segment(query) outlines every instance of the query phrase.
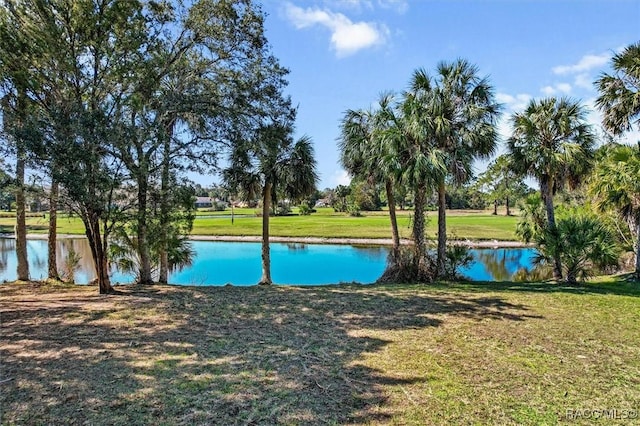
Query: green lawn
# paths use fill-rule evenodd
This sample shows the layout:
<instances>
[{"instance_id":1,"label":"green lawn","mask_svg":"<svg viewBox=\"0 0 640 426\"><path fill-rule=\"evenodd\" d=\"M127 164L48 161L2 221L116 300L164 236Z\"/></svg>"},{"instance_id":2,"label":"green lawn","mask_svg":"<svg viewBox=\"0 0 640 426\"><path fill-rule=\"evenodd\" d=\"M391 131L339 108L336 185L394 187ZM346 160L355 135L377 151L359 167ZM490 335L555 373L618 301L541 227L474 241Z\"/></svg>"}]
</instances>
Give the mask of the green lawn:
<instances>
[{"instance_id":1,"label":"green lawn","mask_svg":"<svg viewBox=\"0 0 640 426\"><path fill-rule=\"evenodd\" d=\"M356 238L390 238L390 226L387 212L364 212L362 217L351 217L343 213L335 213L331 208L324 208L309 216L288 215L271 218L271 235L276 236L301 237ZM460 239L483 240L500 240L504 241L516 239L514 232L518 217L494 216L487 212L449 211L447 221L449 235ZM232 225L229 211L221 212L200 212L194 223L193 235L204 235L259 236L261 232L261 218L255 215L256 209L236 209L237 216ZM84 234L84 227L78 218L60 217L58 231L62 234ZM412 211L400 211L397 216L401 237L408 238L411 232ZM49 222L43 217L27 219L29 233L45 233ZM427 235L435 238L437 231L437 221L436 212L428 213ZM10 217L0 218L0 226L13 227L14 219Z\"/></svg>"},{"instance_id":2,"label":"green lawn","mask_svg":"<svg viewBox=\"0 0 640 426\"><path fill-rule=\"evenodd\" d=\"M95 287L56 287L33 284L1 284L0 397L3 424L90 424L101 425L274 424L509 425L594 424L591 418L570 419L566 413L594 413L588 410L617 410L617 416L637 415L640 404L640 285L613 281L575 288L549 284L484 284L294 287L124 287L121 295L99 296ZM638 424L638 419L622 418L600 424Z\"/></svg>"}]
</instances>

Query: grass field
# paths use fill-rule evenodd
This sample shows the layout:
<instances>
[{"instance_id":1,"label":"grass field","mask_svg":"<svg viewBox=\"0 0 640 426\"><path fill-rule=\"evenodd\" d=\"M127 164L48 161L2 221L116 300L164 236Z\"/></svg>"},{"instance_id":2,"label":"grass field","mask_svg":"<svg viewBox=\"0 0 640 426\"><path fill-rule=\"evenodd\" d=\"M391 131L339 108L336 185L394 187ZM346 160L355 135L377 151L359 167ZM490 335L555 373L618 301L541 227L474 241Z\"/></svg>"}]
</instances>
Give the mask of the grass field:
<instances>
[{"instance_id":1,"label":"grass field","mask_svg":"<svg viewBox=\"0 0 640 426\"><path fill-rule=\"evenodd\" d=\"M121 288L121 295L99 296L95 287L55 287L31 283L1 285L0 396L1 424L189 425L220 424L386 424L399 425L502 424L506 425L593 424L593 418L570 419L566 413L594 413L580 410L617 410L618 417L637 415L640 404L640 288L637 283L609 282L574 288L548 284L467 284L420 286L367 286L208 288L162 286ZM619 418L616 424L637 424L639 419Z\"/></svg>"},{"instance_id":2,"label":"grass field","mask_svg":"<svg viewBox=\"0 0 640 426\"><path fill-rule=\"evenodd\" d=\"M271 235L291 237L378 238L390 238L391 234L388 213L383 211L377 212L365 212L363 217L351 217L343 213L335 213L331 208L323 208L309 216L280 216L271 218ZM484 211L449 211L447 222L449 235L459 239L508 241L516 239L514 232L517 217L496 216ZM256 209L236 209L236 216L232 225L229 211L219 212L200 211L194 223L193 235L202 235L260 236L261 232L261 218L256 216ZM84 234L83 225L78 218L61 217L59 221L58 232L62 234ZM411 211L400 211L397 216L401 237L408 238L411 232ZM45 233L48 225L46 217L27 218L28 232L35 233ZM428 215L427 235L435 238L437 231L437 215L434 211ZM6 230L12 229L15 219L3 216L0 220L0 227Z\"/></svg>"}]
</instances>

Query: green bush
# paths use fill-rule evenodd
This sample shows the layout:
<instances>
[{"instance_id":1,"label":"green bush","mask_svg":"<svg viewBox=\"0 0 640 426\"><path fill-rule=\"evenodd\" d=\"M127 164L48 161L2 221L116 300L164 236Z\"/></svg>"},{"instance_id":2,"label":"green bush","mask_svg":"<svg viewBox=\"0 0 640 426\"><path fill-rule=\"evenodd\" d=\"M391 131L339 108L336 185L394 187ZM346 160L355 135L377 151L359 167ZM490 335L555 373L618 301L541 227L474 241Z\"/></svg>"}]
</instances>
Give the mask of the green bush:
<instances>
[{"instance_id":1,"label":"green bush","mask_svg":"<svg viewBox=\"0 0 640 426\"><path fill-rule=\"evenodd\" d=\"M312 211L312 209L306 204L301 204L298 209L299 215L308 216L306 215L311 215Z\"/></svg>"},{"instance_id":2,"label":"green bush","mask_svg":"<svg viewBox=\"0 0 640 426\"><path fill-rule=\"evenodd\" d=\"M445 276L441 278L452 280L460 279L461 275L456 271L467 266L473 261L473 257L468 247L461 245L455 244L453 245L448 245L446 249L445 268Z\"/></svg>"},{"instance_id":3,"label":"green bush","mask_svg":"<svg viewBox=\"0 0 640 426\"><path fill-rule=\"evenodd\" d=\"M579 280L583 280L599 272L605 272L617 266L620 250L612 233L597 217L585 215L576 216L563 218L557 221L556 230L551 230L547 228L537 236L536 241L539 253L535 260L538 265L552 264L555 256L559 255L563 268L563 272L566 276L566 282L575 283Z\"/></svg>"}]
</instances>

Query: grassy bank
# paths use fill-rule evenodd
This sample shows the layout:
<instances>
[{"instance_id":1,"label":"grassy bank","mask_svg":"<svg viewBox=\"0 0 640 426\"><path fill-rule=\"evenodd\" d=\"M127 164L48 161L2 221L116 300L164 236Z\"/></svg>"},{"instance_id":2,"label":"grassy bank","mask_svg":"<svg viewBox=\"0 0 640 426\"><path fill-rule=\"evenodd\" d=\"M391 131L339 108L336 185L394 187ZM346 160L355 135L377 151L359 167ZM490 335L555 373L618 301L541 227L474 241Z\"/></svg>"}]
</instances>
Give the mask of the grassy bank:
<instances>
[{"instance_id":1,"label":"grassy bank","mask_svg":"<svg viewBox=\"0 0 640 426\"><path fill-rule=\"evenodd\" d=\"M331 208L324 208L309 216L294 215L273 217L271 221L271 232L272 236L295 237L357 238L390 238L390 226L387 212L364 212L364 217L351 217L343 213L335 213ZM494 216L484 211L450 211L447 218L448 234L455 238L477 240L498 240L507 241L516 239L514 232L518 217ZM200 212L194 223L193 235L204 235L258 236L261 232L261 218L255 215L255 209L237 209L238 216L231 224L230 211L220 212ZM79 218L61 217L59 221L58 232L62 234L84 234L83 226ZM398 214L399 229L402 237L407 238L411 235L412 211L403 211ZM47 218L27 218L28 230L32 233L45 233L48 225ZM437 233L437 222L435 212L428 215L427 235L434 238ZM15 219L9 218L0 218L0 227L12 230Z\"/></svg>"},{"instance_id":2,"label":"grassy bank","mask_svg":"<svg viewBox=\"0 0 640 426\"><path fill-rule=\"evenodd\" d=\"M640 407L640 287L614 282L571 289L551 284L466 284L430 286L369 286L210 288L156 286L123 288L121 295L100 297L95 288L38 286L34 284L0 285L2 313L0 396L4 424L380 424L553 424L567 421L567 410L617 409L619 413ZM570 424L591 424L593 419L580 418Z\"/></svg>"}]
</instances>

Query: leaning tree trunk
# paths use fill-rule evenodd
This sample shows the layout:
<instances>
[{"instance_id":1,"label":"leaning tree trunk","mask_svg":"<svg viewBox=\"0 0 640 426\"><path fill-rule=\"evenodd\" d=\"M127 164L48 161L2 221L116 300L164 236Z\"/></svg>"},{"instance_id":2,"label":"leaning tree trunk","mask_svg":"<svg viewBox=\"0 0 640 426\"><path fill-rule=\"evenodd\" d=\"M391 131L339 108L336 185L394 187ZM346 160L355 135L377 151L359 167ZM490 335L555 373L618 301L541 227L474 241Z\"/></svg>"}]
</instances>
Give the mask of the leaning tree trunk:
<instances>
[{"instance_id":1,"label":"leaning tree trunk","mask_svg":"<svg viewBox=\"0 0 640 426\"><path fill-rule=\"evenodd\" d=\"M560 239L557 233L557 229L553 201L552 183L547 181L542 181L540 187L542 196L546 211L548 228L554 237L553 260L554 258L553 273L554 279L559 282L563 280L562 268L562 264L560 256Z\"/></svg>"},{"instance_id":2,"label":"leaning tree trunk","mask_svg":"<svg viewBox=\"0 0 640 426\"><path fill-rule=\"evenodd\" d=\"M59 281L60 279L57 267L57 249L56 245L57 241L57 210L59 190L59 184L53 177L52 179L49 200L49 219L48 242L48 279Z\"/></svg>"},{"instance_id":3,"label":"leaning tree trunk","mask_svg":"<svg viewBox=\"0 0 640 426\"><path fill-rule=\"evenodd\" d=\"M392 233L393 244L392 249L392 259L394 263L399 259L400 247L400 241L398 228L396 214L396 209L394 196L393 191L393 183L391 179L387 179L385 186L388 203L389 213L391 225Z\"/></svg>"},{"instance_id":4,"label":"leaning tree trunk","mask_svg":"<svg viewBox=\"0 0 640 426\"><path fill-rule=\"evenodd\" d=\"M270 265L269 229L269 222L272 185L271 180L266 180L263 192L262 231L262 276L259 285L268 285L272 284Z\"/></svg>"},{"instance_id":5,"label":"leaning tree trunk","mask_svg":"<svg viewBox=\"0 0 640 426\"><path fill-rule=\"evenodd\" d=\"M20 142L18 142L18 148L16 166L16 227L15 231L16 241L17 271L17 280L29 281L29 269L27 253L26 224L25 178L25 155Z\"/></svg>"},{"instance_id":6,"label":"leaning tree trunk","mask_svg":"<svg viewBox=\"0 0 640 426\"><path fill-rule=\"evenodd\" d=\"M446 190L444 181L441 181L438 186L438 235L437 258L437 276L442 278L445 274L446 246Z\"/></svg>"},{"instance_id":7,"label":"leaning tree trunk","mask_svg":"<svg viewBox=\"0 0 640 426\"><path fill-rule=\"evenodd\" d=\"M417 272L424 270L425 266L426 249L425 236L425 221L424 212L426 200L426 188L423 186L418 186L415 190L415 202L413 228L414 250L414 266Z\"/></svg>"}]
</instances>

